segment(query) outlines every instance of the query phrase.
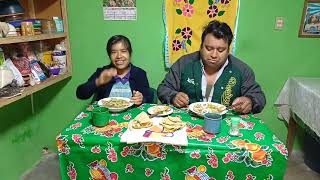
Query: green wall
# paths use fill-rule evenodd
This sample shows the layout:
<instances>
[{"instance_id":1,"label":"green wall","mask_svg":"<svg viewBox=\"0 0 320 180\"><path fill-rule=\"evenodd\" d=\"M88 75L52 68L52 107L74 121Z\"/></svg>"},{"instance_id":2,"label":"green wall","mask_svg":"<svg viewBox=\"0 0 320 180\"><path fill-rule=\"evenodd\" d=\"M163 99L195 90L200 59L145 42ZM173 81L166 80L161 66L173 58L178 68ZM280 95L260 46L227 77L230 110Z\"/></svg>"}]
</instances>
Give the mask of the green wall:
<instances>
[{"instance_id":1,"label":"green wall","mask_svg":"<svg viewBox=\"0 0 320 180\"><path fill-rule=\"evenodd\" d=\"M0 129L1 179L17 179L21 174L35 163L41 156L41 150L44 145L55 152L55 137L63 127L78 114L88 101L81 101L76 99L75 92L77 85L83 82L94 72L96 68L109 62L105 50L106 39L115 34L124 34L131 39L133 47L133 63L147 70L151 86L156 87L165 75L163 52L164 29L162 18L162 0L137 0L138 16L138 21L104 21L102 13L102 1L85 1L67 0L73 69L73 77L34 94L35 111L32 115L30 96L0 109L1 125ZM278 1L274 0L268 1L257 0L253 1L241 0L239 25L237 37L237 49L236 56L241 58L253 68L256 73L257 81L262 85L267 97L267 105L264 111L260 116L281 139L285 140L287 131L283 123L276 118L277 112L273 106L274 101L286 80L289 76L319 76L319 62L315 61L320 58L318 51L320 43L318 39L297 38L303 4L303 0L292 2L288 0ZM283 31L273 31L275 16L284 16L285 24Z\"/></svg>"}]
</instances>

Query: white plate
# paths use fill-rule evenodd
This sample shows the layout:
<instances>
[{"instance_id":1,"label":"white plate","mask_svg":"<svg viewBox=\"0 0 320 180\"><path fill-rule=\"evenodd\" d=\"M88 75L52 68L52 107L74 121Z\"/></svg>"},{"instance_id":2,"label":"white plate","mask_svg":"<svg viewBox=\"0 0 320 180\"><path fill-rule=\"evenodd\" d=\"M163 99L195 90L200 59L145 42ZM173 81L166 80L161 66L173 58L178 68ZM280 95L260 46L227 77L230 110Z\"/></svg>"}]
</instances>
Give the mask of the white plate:
<instances>
[{"instance_id":1,"label":"white plate","mask_svg":"<svg viewBox=\"0 0 320 180\"><path fill-rule=\"evenodd\" d=\"M133 104L130 100L129 98L117 97L109 97L107 98L101 99L98 101L98 105L101 107L105 107L109 109L110 112L120 112L125 110L133 105ZM109 101L111 100L124 100L129 103L127 106L119 107L110 107L104 106L103 102L105 101Z\"/></svg>"},{"instance_id":2,"label":"white plate","mask_svg":"<svg viewBox=\"0 0 320 180\"><path fill-rule=\"evenodd\" d=\"M212 105L223 109L223 111L222 112L218 112L218 114L222 115L226 113L227 111L226 106L225 106L221 104L210 102L195 102L197 103L193 103L189 105L189 110L201 117L203 117L205 113L215 113L217 112L213 112L209 107L208 109L208 104L209 106ZM200 107L199 110L195 109L196 107Z\"/></svg>"},{"instance_id":3,"label":"white plate","mask_svg":"<svg viewBox=\"0 0 320 180\"><path fill-rule=\"evenodd\" d=\"M153 106L149 108L147 109L149 110L147 110L150 115L154 114L158 111L157 110L163 111L161 110L164 110L165 107L169 107L170 109L162 113L157 115L158 116L165 116L170 114L173 113L173 109L171 107L163 105L156 105L158 106Z\"/></svg>"}]
</instances>

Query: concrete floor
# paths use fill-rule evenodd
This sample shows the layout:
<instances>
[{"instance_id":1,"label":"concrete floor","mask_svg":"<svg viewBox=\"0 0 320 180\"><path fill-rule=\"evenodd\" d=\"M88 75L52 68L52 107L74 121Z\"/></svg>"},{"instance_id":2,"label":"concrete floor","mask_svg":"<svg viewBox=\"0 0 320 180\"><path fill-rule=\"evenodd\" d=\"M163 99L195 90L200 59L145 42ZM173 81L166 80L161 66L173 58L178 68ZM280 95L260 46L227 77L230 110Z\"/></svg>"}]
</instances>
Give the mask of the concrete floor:
<instances>
[{"instance_id":1,"label":"concrete floor","mask_svg":"<svg viewBox=\"0 0 320 180\"><path fill-rule=\"evenodd\" d=\"M49 153L51 154L44 155L40 161L36 163L35 167L29 170L22 176L21 177L22 180L57 180L61 179L59 172L59 163L57 154L53 153ZM303 155L304 154L299 151L293 151L291 156L288 161L286 173L284 177L284 180L320 180L320 174L316 172L315 172L306 166L303 160Z\"/></svg>"},{"instance_id":2,"label":"concrete floor","mask_svg":"<svg viewBox=\"0 0 320 180\"><path fill-rule=\"evenodd\" d=\"M305 164L303 158L303 153L299 151L293 151L291 156L289 158L287 166L286 173L284 177L284 180L320 180L320 174L314 171L307 166Z\"/></svg>"}]
</instances>

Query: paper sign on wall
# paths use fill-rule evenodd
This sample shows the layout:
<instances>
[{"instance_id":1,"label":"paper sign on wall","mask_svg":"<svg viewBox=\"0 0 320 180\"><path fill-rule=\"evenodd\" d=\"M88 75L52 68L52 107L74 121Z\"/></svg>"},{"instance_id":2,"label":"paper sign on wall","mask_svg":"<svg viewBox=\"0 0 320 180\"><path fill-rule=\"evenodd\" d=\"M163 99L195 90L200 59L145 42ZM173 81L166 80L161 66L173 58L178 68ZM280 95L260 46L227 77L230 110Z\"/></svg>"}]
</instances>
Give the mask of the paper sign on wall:
<instances>
[{"instance_id":1,"label":"paper sign on wall","mask_svg":"<svg viewBox=\"0 0 320 180\"><path fill-rule=\"evenodd\" d=\"M137 15L136 0L103 0L103 8L104 20L135 20L137 19Z\"/></svg>"}]
</instances>

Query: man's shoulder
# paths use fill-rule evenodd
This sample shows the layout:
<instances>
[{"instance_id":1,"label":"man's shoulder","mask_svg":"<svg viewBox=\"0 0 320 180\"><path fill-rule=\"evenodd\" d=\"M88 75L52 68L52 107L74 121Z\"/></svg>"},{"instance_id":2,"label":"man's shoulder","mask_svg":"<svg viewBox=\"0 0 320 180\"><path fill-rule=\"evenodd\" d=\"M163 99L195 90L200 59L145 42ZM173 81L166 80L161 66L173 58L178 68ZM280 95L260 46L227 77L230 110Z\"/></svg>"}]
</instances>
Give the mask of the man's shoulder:
<instances>
[{"instance_id":1,"label":"man's shoulder","mask_svg":"<svg viewBox=\"0 0 320 180\"><path fill-rule=\"evenodd\" d=\"M238 58L232 55L229 55L229 59L232 65L236 67L239 71L243 72L244 71L248 71L246 70L252 71L251 67L247 64Z\"/></svg>"},{"instance_id":2,"label":"man's shoulder","mask_svg":"<svg viewBox=\"0 0 320 180\"><path fill-rule=\"evenodd\" d=\"M174 66L178 66L183 67L190 64L190 63L199 62L200 58L200 53L201 52L197 51L195 52L181 56L173 65Z\"/></svg>"}]
</instances>

